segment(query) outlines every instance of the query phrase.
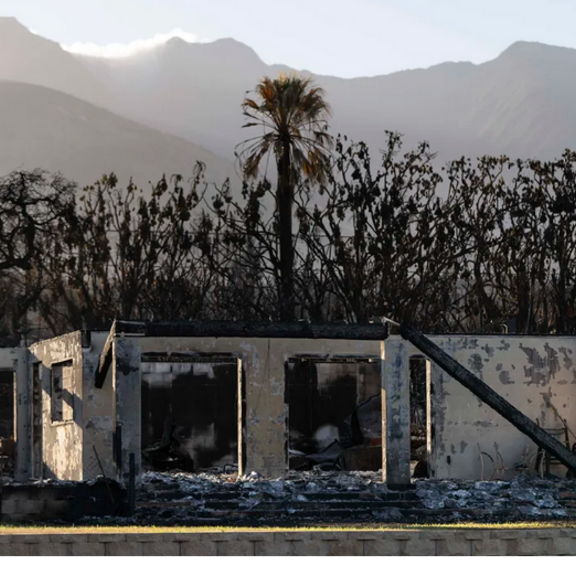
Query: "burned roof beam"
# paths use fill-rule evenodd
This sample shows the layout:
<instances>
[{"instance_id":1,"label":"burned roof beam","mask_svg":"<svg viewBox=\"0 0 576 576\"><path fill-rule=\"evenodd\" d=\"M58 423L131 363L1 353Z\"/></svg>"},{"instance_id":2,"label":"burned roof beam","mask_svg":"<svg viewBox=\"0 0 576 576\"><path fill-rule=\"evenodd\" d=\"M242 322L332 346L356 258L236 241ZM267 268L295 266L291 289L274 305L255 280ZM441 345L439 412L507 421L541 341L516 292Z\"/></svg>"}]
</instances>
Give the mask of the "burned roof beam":
<instances>
[{"instance_id":1,"label":"burned roof beam","mask_svg":"<svg viewBox=\"0 0 576 576\"><path fill-rule=\"evenodd\" d=\"M377 341L385 340L389 334L387 325L374 323L356 324L333 323L313 324L305 322L252 322L230 321L189 321L167 322L146 322L116 321L116 333L136 336L173 337L215 337L310 339L356 340Z\"/></svg>"},{"instance_id":2,"label":"burned roof beam","mask_svg":"<svg viewBox=\"0 0 576 576\"><path fill-rule=\"evenodd\" d=\"M100 357L95 376L95 387L98 389L102 389L112 362L113 356L113 342L116 335L116 320L110 330Z\"/></svg>"}]
</instances>

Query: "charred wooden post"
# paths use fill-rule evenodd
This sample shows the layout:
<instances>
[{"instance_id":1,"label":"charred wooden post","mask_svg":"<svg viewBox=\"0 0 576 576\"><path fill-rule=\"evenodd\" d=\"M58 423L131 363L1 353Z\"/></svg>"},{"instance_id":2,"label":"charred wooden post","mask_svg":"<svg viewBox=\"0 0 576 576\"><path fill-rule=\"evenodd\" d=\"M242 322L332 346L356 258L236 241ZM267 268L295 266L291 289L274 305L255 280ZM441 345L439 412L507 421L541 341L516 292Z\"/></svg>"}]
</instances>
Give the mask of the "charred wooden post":
<instances>
[{"instance_id":1,"label":"charred wooden post","mask_svg":"<svg viewBox=\"0 0 576 576\"><path fill-rule=\"evenodd\" d=\"M102 388L111 365L113 357L113 343L116 336L116 320L112 326L102 351L95 375L95 386L98 390Z\"/></svg>"},{"instance_id":2,"label":"charred wooden post","mask_svg":"<svg viewBox=\"0 0 576 576\"><path fill-rule=\"evenodd\" d=\"M406 323L400 325L400 333L402 337L410 342L437 364L448 374L455 379L532 440L540 447L564 464L571 472L576 472L576 456L560 442L536 424L493 390L485 383L470 372L435 344L422 333Z\"/></svg>"},{"instance_id":3,"label":"charred wooden post","mask_svg":"<svg viewBox=\"0 0 576 576\"><path fill-rule=\"evenodd\" d=\"M128 496L128 512L129 516L133 516L135 514L136 504L136 471L135 454L130 452L129 459L129 473Z\"/></svg>"}]
</instances>

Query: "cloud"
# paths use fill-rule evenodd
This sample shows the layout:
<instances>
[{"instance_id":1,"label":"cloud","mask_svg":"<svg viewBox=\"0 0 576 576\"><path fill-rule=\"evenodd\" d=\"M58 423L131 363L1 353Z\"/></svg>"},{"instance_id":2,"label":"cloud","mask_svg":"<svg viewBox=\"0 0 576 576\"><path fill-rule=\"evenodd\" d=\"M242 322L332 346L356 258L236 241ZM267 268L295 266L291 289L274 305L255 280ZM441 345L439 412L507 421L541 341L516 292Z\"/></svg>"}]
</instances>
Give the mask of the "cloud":
<instances>
[{"instance_id":1,"label":"cloud","mask_svg":"<svg viewBox=\"0 0 576 576\"><path fill-rule=\"evenodd\" d=\"M136 40L132 42L124 44L120 43L114 43L101 46L93 43L87 43L77 42L70 45L62 45L63 49L72 53L109 58L121 58L130 56L143 51L149 50L165 43L169 40L176 37L180 38L190 43L200 42L200 40L195 34L188 33L178 28L166 34L157 34L152 38L144 40Z\"/></svg>"}]
</instances>

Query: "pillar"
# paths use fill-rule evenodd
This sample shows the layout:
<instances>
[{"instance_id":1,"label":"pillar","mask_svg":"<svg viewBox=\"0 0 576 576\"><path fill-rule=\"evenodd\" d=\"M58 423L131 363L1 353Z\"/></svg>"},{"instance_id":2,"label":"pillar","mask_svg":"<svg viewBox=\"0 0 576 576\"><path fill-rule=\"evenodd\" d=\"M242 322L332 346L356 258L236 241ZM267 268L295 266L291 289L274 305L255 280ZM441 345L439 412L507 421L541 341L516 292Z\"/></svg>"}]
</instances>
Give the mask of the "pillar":
<instances>
[{"instance_id":1,"label":"pillar","mask_svg":"<svg viewBox=\"0 0 576 576\"><path fill-rule=\"evenodd\" d=\"M32 475L32 452L31 448L32 442L32 395L31 390L32 384L29 372L28 349L24 348L20 348L11 350L15 387L15 429L16 437L14 477L16 481L23 482L29 481Z\"/></svg>"},{"instance_id":2,"label":"pillar","mask_svg":"<svg viewBox=\"0 0 576 576\"><path fill-rule=\"evenodd\" d=\"M122 426L122 440L121 453L122 469L118 471L119 479L127 483L129 476L130 456L132 452L135 456L135 471L138 476L141 470L141 389L140 366L140 351L137 345L129 339L116 338L114 342L113 353L114 385L116 396L116 423Z\"/></svg>"},{"instance_id":3,"label":"pillar","mask_svg":"<svg viewBox=\"0 0 576 576\"><path fill-rule=\"evenodd\" d=\"M286 476L288 469L288 450L287 410L285 392L284 354L289 347L283 340L261 339L258 344L251 343L243 346L243 358L242 362L246 382L245 447L245 467L240 466L240 471L249 474L254 471L266 478L278 478Z\"/></svg>"},{"instance_id":4,"label":"pillar","mask_svg":"<svg viewBox=\"0 0 576 576\"><path fill-rule=\"evenodd\" d=\"M383 480L391 489L405 489L411 486L410 455L410 398L409 357L408 342L401 339L393 338L384 342L382 358L382 436L383 458Z\"/></svg>"}]
</instances>

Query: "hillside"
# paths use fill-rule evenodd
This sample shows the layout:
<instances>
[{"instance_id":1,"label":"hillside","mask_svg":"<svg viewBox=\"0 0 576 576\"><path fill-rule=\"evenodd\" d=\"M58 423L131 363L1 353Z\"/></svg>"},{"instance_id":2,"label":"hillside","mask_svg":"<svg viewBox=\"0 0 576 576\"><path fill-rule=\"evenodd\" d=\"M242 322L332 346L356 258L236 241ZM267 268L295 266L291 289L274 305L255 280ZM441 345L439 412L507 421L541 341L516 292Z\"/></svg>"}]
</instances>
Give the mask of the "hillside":
<instances>
[{"instance_id":1,"label":"hillside","mask_svg":"<svg viewBox=\"0 0 576 576\"><path fill-rule=\"evenodd\" d=\"M207 164L207 179L220 183L227 177L236 177L232 163L202 148L182 139L145 127L73 97L50 89L20 83L0 82L0 175L17 168L28 169L39 167L51 171L61 171L65 176L85 185L93 183L105 173L114 171L124 183L131 175L142 188L146 188L149 180L156 182L164 174L180 173L190 178L197 159Z\"/></svg>"},{"instance_id":2,"label":"hillside","mask_svg":"<svg viewBox=\"0 0 576 576\"><path fill-rule=\"evenodd\" d=\"M39 85L54 89L103 106L112 105L106 85L98 80L84 65L78 58L63 50L59 44L41 37L32 33L14 18L0 17L0 80L5 80Z\"/></svg>"}]
</instances>

